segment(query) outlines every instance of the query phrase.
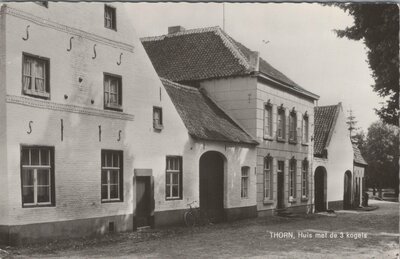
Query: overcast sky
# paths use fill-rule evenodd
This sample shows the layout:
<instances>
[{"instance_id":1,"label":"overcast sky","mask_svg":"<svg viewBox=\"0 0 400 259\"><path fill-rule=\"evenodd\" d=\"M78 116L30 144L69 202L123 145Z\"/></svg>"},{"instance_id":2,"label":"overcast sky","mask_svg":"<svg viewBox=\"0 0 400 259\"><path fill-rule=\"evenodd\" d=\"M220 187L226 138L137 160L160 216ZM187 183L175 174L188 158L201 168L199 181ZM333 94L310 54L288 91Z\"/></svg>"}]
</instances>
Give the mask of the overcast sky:
<instances>
[{"instance_id":1,"label":"overcast sky","mask_svg":"<svg viewBox=\"0 0 400 259\"><path fill-rule=\"evenodd\" d=\"M352 25L353 18L337 8L305 3L297 4L279 4L267 3L261 4L239 3L225 4L225 31L236 40L242 43L251 49L259 51L261 56L277 69L306 89L320 96L319 105L330 105L342 102L346 116L351 108L359 125L365 132L369 125L378 119L372 108L380 107L381 99L372 90L373 81L367 62L366 50L361 42L337 38L333 30ZM133 24L139 37L161 35L167 33L168 26L180 25L188 29L213 26L223 27L223 5L214 3L125 3ZM267 44L263 43L263 39L270 42Z\"/></svg>"}]
</instances>

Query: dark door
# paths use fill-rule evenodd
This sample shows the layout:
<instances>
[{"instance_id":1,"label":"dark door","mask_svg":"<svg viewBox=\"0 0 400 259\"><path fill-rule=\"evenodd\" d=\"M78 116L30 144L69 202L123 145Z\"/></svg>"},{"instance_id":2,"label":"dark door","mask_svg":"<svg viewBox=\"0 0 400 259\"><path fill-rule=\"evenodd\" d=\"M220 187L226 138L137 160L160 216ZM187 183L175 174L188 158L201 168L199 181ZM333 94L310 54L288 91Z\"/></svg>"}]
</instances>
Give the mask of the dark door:
<instances>
[{"instance_id":1,"label":"dark door","mask_svg":"<svg viewBox=\"0 0 400 259\"><path fill-rule=\"evenodd\" d=\"M223 181L224 171L224 162L223 158L219 153L210 151L204 154L200 159L200 209L207 215L208 219L212 222L217 222L222 221L224 217L223 200L224 185Z\"/></svg>"},{"instance_id":2,"label":"dark door","mask_svg":"<svg viewBox=\"0 0 400 259\"><path fill-rule=\"evenodd\" d=\"M278 170L277 179L277 209L281 209L284 208L284 173L279 171Z\"/></svg>"},{"instance_id":3,"label":"dark door","mask_svg":"<svg viewBox=\"0 0 400 259\"><path fill-rule=\"evenodd\" d=\"M137 227L145 226L149 226L151 223L151 207L152 203L151 198L151 177L147 176L140 176L136 177L136 221Z\"/></svg>"},{"instance_id":4,"label":"dark door","mask_svg":"<svg viewBox=\"0 0 400 259\"><path fill-rule=\"evenodd\" d=\"M315 211L317 212L326 211L325 194L324 195L325 187L325 175L323 171L322 170L317 168L315 175Z\"/></svg>"},{"instance_id":5,"label":"dark door","mask_svg":"<svg viewBox=\"0 0 400 259\"><path fill-rule=\"evenodd\" d=\"M351 207L351 173L350 171L346 171L344 179L344 196L343 205L344 209L350 209Z\"/></svg>"}]
</instances>

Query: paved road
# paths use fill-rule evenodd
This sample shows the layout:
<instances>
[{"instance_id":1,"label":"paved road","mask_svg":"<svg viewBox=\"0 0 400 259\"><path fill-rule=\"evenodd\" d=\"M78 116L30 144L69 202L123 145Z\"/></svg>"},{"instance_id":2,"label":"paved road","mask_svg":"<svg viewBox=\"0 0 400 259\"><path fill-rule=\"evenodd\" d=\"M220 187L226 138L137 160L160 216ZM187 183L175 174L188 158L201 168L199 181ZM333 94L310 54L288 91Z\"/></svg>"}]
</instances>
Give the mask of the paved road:
<instances>
[{"instance_id":1,"label":"paved road","mask_svg":"<svg viewBox=\"0 0 400 259\"><path fill-rule=\"evenodd\" d=\"M297 216L292 218L280 217L269 217L246 220L192 229L178 228L119 234L95 239L76 240L46 245L28 247L10 250L6 251L14 257L49 257L90 258L95 257L112 258L191 258L195 257L212 258L250 257L259 258L396 258L399 252L399 203L371 201L371 205L380 207L373 211L339 211L334 214Z\"/></svg>"}]
</instances>

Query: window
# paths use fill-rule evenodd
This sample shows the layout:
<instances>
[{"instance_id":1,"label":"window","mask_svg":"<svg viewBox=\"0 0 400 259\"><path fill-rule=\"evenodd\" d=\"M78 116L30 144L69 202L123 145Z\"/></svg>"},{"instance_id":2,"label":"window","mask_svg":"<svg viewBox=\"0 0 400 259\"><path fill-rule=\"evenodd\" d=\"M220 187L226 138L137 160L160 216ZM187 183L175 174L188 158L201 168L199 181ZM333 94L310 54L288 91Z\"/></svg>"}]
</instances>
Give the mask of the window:
<instances>
[{"instance_id":1,"label":"window","mask_svg":"<svg viewBox=\"0 0 400 259\"><path fill-rule=\"evenodd\" d=\"M281 107L278 111L278 115L277 136L278 139L285 139L285 110L282 108Z\"/></svg>"},{"instance_id":2,"label":"window","mask_svg":"<svg viewBox=\"0 0 400 259\"><path fill-rule=\"evenodd\" d=\"M27 95L48 99L50 97L49 76L49 60L44 58L39 57L26 54L23 54L22 80L23 93Z\"/></svg>"},{"instance_id":3,"label":"window","mask_svg":"<svg viewBox=\"0 0 400 259\"><path fill-rule=\"evenodd\" d=\"M296 131L297 125L297 119L296 112L294 111L292 111L289 116L289 141L292 143L296 143L297 137L297 129Z\"/></svg>"},{"instance_id":4,"label":"window","mask_svg":"<svg viewBox=\"0 0 400 259\"><path fill-rule=\"evenodd\" d=\"M182 157L174 156L168 156L166 159L166 199L181 199L182 197Z\"/></svg>"},{"instance_id":5,"label":"window","mask_svg":"<svg viewBox=\"0 0 400 259\"><path fill-rule=\"evenodd\" d=\"M272 106L270 105L265 105L264 114L264 138L270 138L272 135Z\"/></svg>"},{"instance_id":6,"label":"window","mask_svg":"<svg viewBox=\"0 0 400 259\"><path fill-rule=\"evenodd\" d=\"M308 143L309 139L309 120L308 115L304 115L303 118L303 143Z\"/></svg>"},{"instance_id":7,"label":"window","mask_svg":"<svg viewBox=\"0 0 400 259\"><path fill-rule=\"evenodd\" d=\"M116 76L108 74L104 74L104 107L108 109L118 110L122 111L122 80L120 76Z\"/></svg>"},{"instance_id":8,"label":"window","mask_svg":"<svg viewBox=\"0 0 400 259\"><path fill-rule=\"evenodd\" d=\"M306 160L305 159L302 163L302 184L301 188L302 192L302 198L307 198L308 194L308 161Z\"/></svg>"},{"instance_id":9,"label":"window","mask_svg":"<svg viewBox=\"0 0 400 259\"><path fill-rule=\"evenodd\" d=\"M123 155L122 151L102 150L101 155L101 198L102 202L121 201L123 200Z\"/></svg>"},{"instance_id":10,"label":"window","mask_svg":"<svg viewBox=\"0 0 400 259\"><path fill-rule=\"evenodd\" d=\"M272 158L269 156L268 156L264 158L264 198L267 199L272 199L273 187L273 183L272 164Z\"/></svg>"},{"instance_id":11,"label":"window","mask_svg":"<svg viewBox=\"0 0 400 259\"><path fill-rule=\"evenodd\" d=\"M105 5L104 20L104 26L107 28L111 29L116 30L116 10L115 8L108 5Z\"/></svg>"},{"instance_id":12,"label":"window","mask_svg":"<svg viewBox=\"0 0 400 259\"><path fill-rule=\"evenodd\" d=\"M248 191L249 179L249 175L250 167L246 166L243 166L241 170L241 198L248 198Z\"/></svg>"},{"instance_id":13,"label":"window","mask_svg":"<svg viewBox=\"0 0 400 259\"><path fill-rule=\"evenodd\" d=\"M153 128L156 129L160 130L163 129L163 125L162 108L160 107L153 107Z\"/></svg>"},{"instance_id":14,"label":"window","mask_svg":"<svg viewBox=\"0 0 400 259\"><path fill-rule=\"evenodd\" d=\"M295 159L291 159L290 161L289 170L289 196L293 198L297 197L296 196L296 161Z\"/></svg>"},{"instance_id":15,"label":"window","mask_svg":"<svg viewBox=\"0 0 400 259\"><path fill-rule=\"evenodd\" d=\"M21 173L22 195L22 206L47 206L55 204L54 187L54 165L53 161L54 153L54 149L49 147L22 147L21 152Z\"/></svg>"}]
</instances>

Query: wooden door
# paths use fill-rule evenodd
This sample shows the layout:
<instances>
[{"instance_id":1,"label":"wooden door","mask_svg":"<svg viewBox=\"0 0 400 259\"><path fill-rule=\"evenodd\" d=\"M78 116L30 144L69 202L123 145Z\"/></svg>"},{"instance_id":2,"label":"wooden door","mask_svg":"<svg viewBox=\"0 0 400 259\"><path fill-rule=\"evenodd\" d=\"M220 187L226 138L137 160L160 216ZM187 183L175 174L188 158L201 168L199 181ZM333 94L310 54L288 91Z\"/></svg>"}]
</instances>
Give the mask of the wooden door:
<instances>
[{"instance_id":1,"label":"wooden door","mask_svg":"<svg viewBox=\"0 0 400 259\"><path fill-rule=\"evenodd\" d=\"M137 227L145 226L149 226L151 222L150 223L151 213L151 207L152 203L151 198L151 178L147 176L140 176L136 177L136 221Z\"/></svg>"}]
</instances>

